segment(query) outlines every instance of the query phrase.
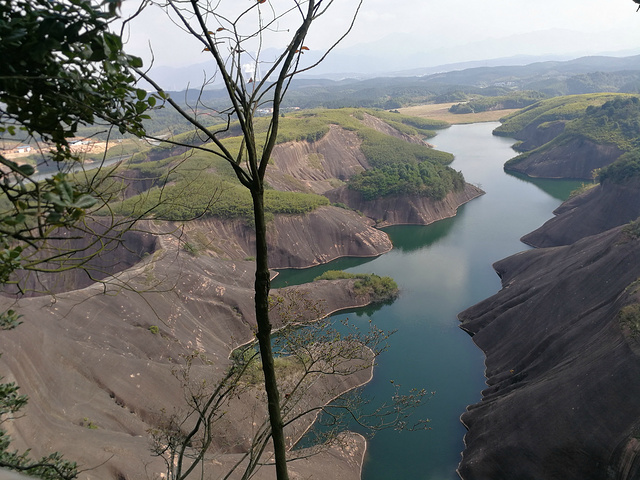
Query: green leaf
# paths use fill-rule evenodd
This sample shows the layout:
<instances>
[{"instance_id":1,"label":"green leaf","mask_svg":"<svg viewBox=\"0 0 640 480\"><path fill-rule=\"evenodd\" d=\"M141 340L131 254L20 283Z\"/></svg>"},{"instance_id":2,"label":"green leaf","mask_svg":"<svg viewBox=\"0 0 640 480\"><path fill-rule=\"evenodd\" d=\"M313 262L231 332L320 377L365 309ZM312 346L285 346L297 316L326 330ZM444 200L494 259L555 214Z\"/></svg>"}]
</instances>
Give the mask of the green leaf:
<instances>
[{"instance_id":1,"label":"green leaf","mask_svg":"<svg viewBox=\"0 0 640 480\"><path fill-rule=\"evenodd\" d=\"M35 169L33 166L25 164L18 167L20 174L26 177L30 177L31 176L35 173Z\"/></svg>"},{"instance_id":2,"label":"green leaf","mask_svg":"<svg viewBox=\"0 0 640 480\"><path fill-rule=\"evenodd\" d=\"M92 207L97 203L97 199L87 194L83 194L76 199L72 206L76 208L82 209L86 209Z\"/></svg>"}]
</instances>

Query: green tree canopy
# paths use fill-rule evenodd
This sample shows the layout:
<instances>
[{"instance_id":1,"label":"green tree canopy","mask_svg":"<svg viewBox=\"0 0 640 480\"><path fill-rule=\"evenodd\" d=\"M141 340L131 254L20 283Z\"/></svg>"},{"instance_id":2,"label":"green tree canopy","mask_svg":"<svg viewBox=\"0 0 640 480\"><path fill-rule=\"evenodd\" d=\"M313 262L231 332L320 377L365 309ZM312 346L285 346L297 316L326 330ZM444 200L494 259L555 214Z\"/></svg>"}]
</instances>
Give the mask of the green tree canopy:
<instances>
[{"instance_id":1,"label":"green tree canopy","mask_svg":"<svg viewBox=\"0 0 640 480\"><path fill-rule=\"evenodd\" d=\"M17 142L36 143L43 147L43 159L58 163L63 171L78 160L69 149L69 138L75 135L79 126L100 123L141 135L145 109L155 103L155 97L148 97L145 91L135 87L132 68L142 67L141 59L124 54L120 37L110 31L110 23L117 18L118 0L0 0L0 56L2 63L0 78L0 142L10 144ZM42 181L36 179L34 166L19 164L0 151L0 284L6 284L15 270L24 267L24 252L27 245L36 250L61 227L73 227L98 200L92 194L92 186L77 186L62 172ZM11 448L10 439L2 425L13 418L28 399L19 395L15 383L0 384L0 467L51 480L76 478L76 465L63 459L56 453L33 461L28 452L20 453ZM14 328L19 322L19 315L14 311L0 312L0 329Z\"/></svg>"}]
</instances>

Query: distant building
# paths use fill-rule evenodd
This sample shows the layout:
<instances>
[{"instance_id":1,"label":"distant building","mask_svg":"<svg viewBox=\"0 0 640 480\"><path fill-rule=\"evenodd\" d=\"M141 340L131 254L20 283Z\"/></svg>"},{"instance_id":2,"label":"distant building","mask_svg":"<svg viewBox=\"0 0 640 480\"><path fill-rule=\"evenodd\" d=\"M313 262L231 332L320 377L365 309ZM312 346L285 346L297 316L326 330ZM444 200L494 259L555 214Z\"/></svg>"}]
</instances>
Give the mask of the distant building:
<instances>
[{"instance_id":1,"label":"distant building","mask_svg":"<svg viewBox=\"0 0 640 480\"><path fill-rule=\"evenodd\" d=\"M33 147L29 145L21 145L16 147L10 152L13 153L20 154L29 153L33 151Z\"/></svg>"}]
</instances>

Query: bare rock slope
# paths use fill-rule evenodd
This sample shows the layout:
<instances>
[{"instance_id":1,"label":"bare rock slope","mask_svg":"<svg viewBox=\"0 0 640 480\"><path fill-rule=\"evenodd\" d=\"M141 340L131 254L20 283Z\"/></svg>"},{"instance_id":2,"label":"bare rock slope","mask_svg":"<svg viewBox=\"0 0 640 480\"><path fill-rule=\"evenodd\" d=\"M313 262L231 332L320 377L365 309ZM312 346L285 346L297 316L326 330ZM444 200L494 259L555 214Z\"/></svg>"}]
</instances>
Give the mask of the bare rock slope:
<instances>
[{"instance_id":1,"label":"bare rock slope","mask_svg":"<svg viewBox=\"0 0 640 480\"><path fill-rule=\"evenodd\" d=\"M270 185L279 190L311 192L321 194L336 187L337 185L369 167L368 162L360 149L361 142L356 133L344 129L336 125L331 125L328 133L322 138L315 142L300 141L296 142L289 142L276 146L273 153L273 163L267 171L267 179Z\"/></svg>"},{"instance_id":2,"label":"bare rock slope","mask_svg":"<svg viewBox=\"0 0 640 480\"><path fill-rule=\"evenodd\" d=\"M323 263L345 256L376 256L391 250L392 244L386 233L373 228L373 221L354 212L333 206L325 206L303 215L276 215L268 227L268 239L270 251L270 264L272 268L306 267ZM189 223L183 227L186 236L181 241L194 245L197 250L205 251L212 255L224 258L243 259L255 254L255 235L253 229L241 220L223 220L211 218Z\"/></svg>"},{"instance_id":3,"label":"bare rock slope","mask_svg":"<svg viewBox=\"0 0 640 480\"><path fill-rule=\"evenodd\" d=\"M636 281L640 276L640 241L619 227L566 246L527 251L496 263L494 267L502 279L503 288L499 293L461 313L462 328L473 335L473 340L486 354L487 388L480 403L470 406L461 419L468 429L459 473L464 480L493 480L521 478L580 480L633 479L640 477L640 449L636 438L640 422L640 403L633 400L640 394L640 361L638 340L620 323L619 312L624 306L638 303Z\"/></svg>"},{"instance_id":4,"label":"bare rock slope","mask_svg":"<svg viewBox=\"0 0 640 480\"><path fill-rule=\"evenodd\" d=\"M0 337L0 367L7 380L16 381L31 399L25 417L10 427L17 447L32 447L35 455L58 451L79 463L85 479L114 479L123 480L157 478L163 470L163 462L150 454L150 432L160 427L167 415L179 414L185 395L175 374L186 357L198 350L212 362L196 370L199 377L214 383L228 368L231 349L253 339L254 239L252 228L243 220L204 219L184 225L152 222L138 226L151 234L125 238L124 249L133 251L131 256L116 249L95 261L96 270L116 265L103 273L116 276L107 283L95 283L68 276L61 282L38 277L38 283L56 293L21 299L0 298L4 308L17 308L24 316L24 324ZM458 206L483 193L469 184L465 190L436 203L423 198L385 199L370 208L364 216L346 209L326 205L304 215L276 215L269 226L270 267L308 267L342 256L376 256L393 248L387 234L372 227L379 218L382 224L405 223L428 223L454 215ZM269 183L279 189L324 193L342 185L344 181L368 166L356 134L332 125L328 134L318 142L293 142L278 146L269 170ZM259 388L248 388L230 402L213 444L216 454L211 460L214 475L221 476L247 451L256 423L265 413ZM365 443L360 436L346 438L343 449L334 449L291 465L292 478L359 478ZM366 305L371 299L353 294L353 280L315 282L306 295L316 304L326 298L325 311ZM370 380L370 371L364 370L356 374L320 380L313 387L307 401L323 404L337 395ZM291 445L313 419L308 418L299 427L286 430ZM403 135L371 117L366 121L394 136ZM255 478L273 478L270 467L263 467Z\"/></svg>"},{"instance_id":5,"label":"bare rock slope","mask_svg":"<svg viewBox=\"0 0 640 480\"><path fill-rule=\"evenodd\" d=\"M183 357L197 350L207 356L212 365L197 367L197 374L211 382L221 377L229 364L229 355L232 348L253 338L253 262L225 261L206 256L194 257L170 247L159 250L135 267L122 272L107 286L99 284L65 293L22 299L15 304L8 299L3 299L3 308L15 307L24 315L24 324L0 337L1 367L6 380L16 381L30 398L25 417L13 423L10 432L18 447L33 446L35 455L58 451L80 464L85 479L137 479L156 478L163 470L162 461L151 455L149 431L161 425L164 416L180 412L185 405L184 393L172 371L179 370ZM265 413L258 386L247 389L225 406L227 413L217 426L213 472L221 476L248 447L248 440L254 428L251 419L259 419ZM321 465L336 478L358 478L364 443L354 436L347 444L347 452L328 451L318 458L292 465L292 474L307 476ZM349 281L317 283L307 294L312 301L327 300L326 311L367 304L370 299L353 295ZM355 375L325 379L315 384L311 398L322 404L342 392L369 380L370 371L363 371ZM291 442L300 435L302 426L287 433ZM258 473L260 478L269 478L271 474L267 468Z\"/></svg>"},{"instance_id":6,"label":"bare rock slope","mask_svg":"<svg viewBox=\"0 0 640 480\"><path fill-rule=\"evenodd\" d=\"M451 192L442 200L434 200L427 197L415 195L392 196L379 198L371 201L364 200L359 192L342 187L324 194L333 202L343 203L371 218L376 220L378 227L402 224L410 224L427 225L439 220L455 216L458 208L462 205L484 194L480 188L470 184L465 184L464 190L457 192Z\"/></svg>"},{"instance_id":7,"label":"bare rock slope","mask_svg":"<svg viewBox=\"0 0 640 480\"><path fill-rule=\"evenodd\" d=\"M593 170L609 165L619 158L624 152L614 145L602 145L585 138L573 136L548 148L542 147L525 155L523 159L513 162L508 162L504 170L522 173L531 177L554 178L570 178L591 180Z\"/></svg>"},{"instance_id":8,"label":"bare rock slope","mask_svg":"<svg viewBox=\"0 0 640 480\"><path fill-rule=\"evenodd\" d=\"M523 237L522 241L535 247L545 247L571 244L582 238L599 233L634 220L640 216L640 179L636 178L622 183L605 182L597 185L580 195L574 197L565 202L553 212L555 216L539 228Z\"/></svg>"}]
</instances>

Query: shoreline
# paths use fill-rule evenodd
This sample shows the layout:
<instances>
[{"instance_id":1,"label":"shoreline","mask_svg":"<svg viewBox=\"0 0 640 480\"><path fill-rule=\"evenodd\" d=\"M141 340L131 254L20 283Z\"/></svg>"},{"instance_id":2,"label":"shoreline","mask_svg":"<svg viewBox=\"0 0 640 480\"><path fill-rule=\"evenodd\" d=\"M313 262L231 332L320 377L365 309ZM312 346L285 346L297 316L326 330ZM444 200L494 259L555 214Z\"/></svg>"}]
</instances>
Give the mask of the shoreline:
<instances>
[{"instance_id":1,"label":"shoreline","mask_svg":"<svg viewBox=\"0 0 640 480\"><path fill-rule=\"evenodd\" d=\"M368 378L359 383L341 391L324 403L321 408L317 411L307 427L300 433L287 450L287 452L291 452L307 433L314 427L319 415L323 413L323 408L328 406L336 399L348 393L364 386L371 382L374 377L375 365L373 361L376 357L370 347L364 346L370 353L372 361L371 365L366 368L369 372ZM352 305L336 308L315 319L309 321L309 323L314 323L327 318L337 313L366 307L377 303L373 301L369 301L360 305ZM362 478L364 461L368 447L368 441L362 434L349 430L345 430L340 433L356 437L360 437L364 445L360 459L358 463L359 467L359 478ZM231 350L227 358L230 359L236 350L248 345L255 343L255 339L240 344ZM272 334L277 334L278 331L286 327L280 327L274 329ZM299 285L284 288L295 289L301 285ZM322 451L322 445L320 445L321 451L312 454L312 456ZM338 282L341 280L334 280L330 282ZM282 289L272 289L276 291ZM308 285L312 282L302 285Z\"/></svg>"},{"instance_id":2,"label":"shoreline","mask_svg":"<svg viewBox=\"0 0 640 480\"><path fill-rule=\"evenodd\" d=\"M402 223L376 224L373 227L387 234L383 229L397 226L409 225L418 226L428 226L443 220L457 216L459 208L468 203L486 194L483 190L476 186L481 192L458 205L453 214L436 219L429 223ZM271 279L272 280L280 274L279 270L302 270L316 267L330 263L341 258L376 258L392 251L395 247L393 246L387 250L377 255L343 255L323 263L312 264L306 267L287 267L273 270L275 274ZM363 435L345 429L345 433L360 436L364 442L364 447L359 464L360 468L359 478L362 479L365 458L368 447L368 441ZM356 386L352 387L337 395L324 405L325 406L340 396L345 394L351 391L364 386L372 381L374 376L375 365L371 365L369 379ZM318 320L328 317L342 311L367 307L375 302L370 302L366 304L339 308L327 313ZM293 444L292 448L296 445L305 434L312 428L316 421L318 412L313 421ZM314 282L309 282L284 288L295 288L296 286L309 285ZM461 458L464 452L460 452Z\"/></svg>"}]
</instances>

